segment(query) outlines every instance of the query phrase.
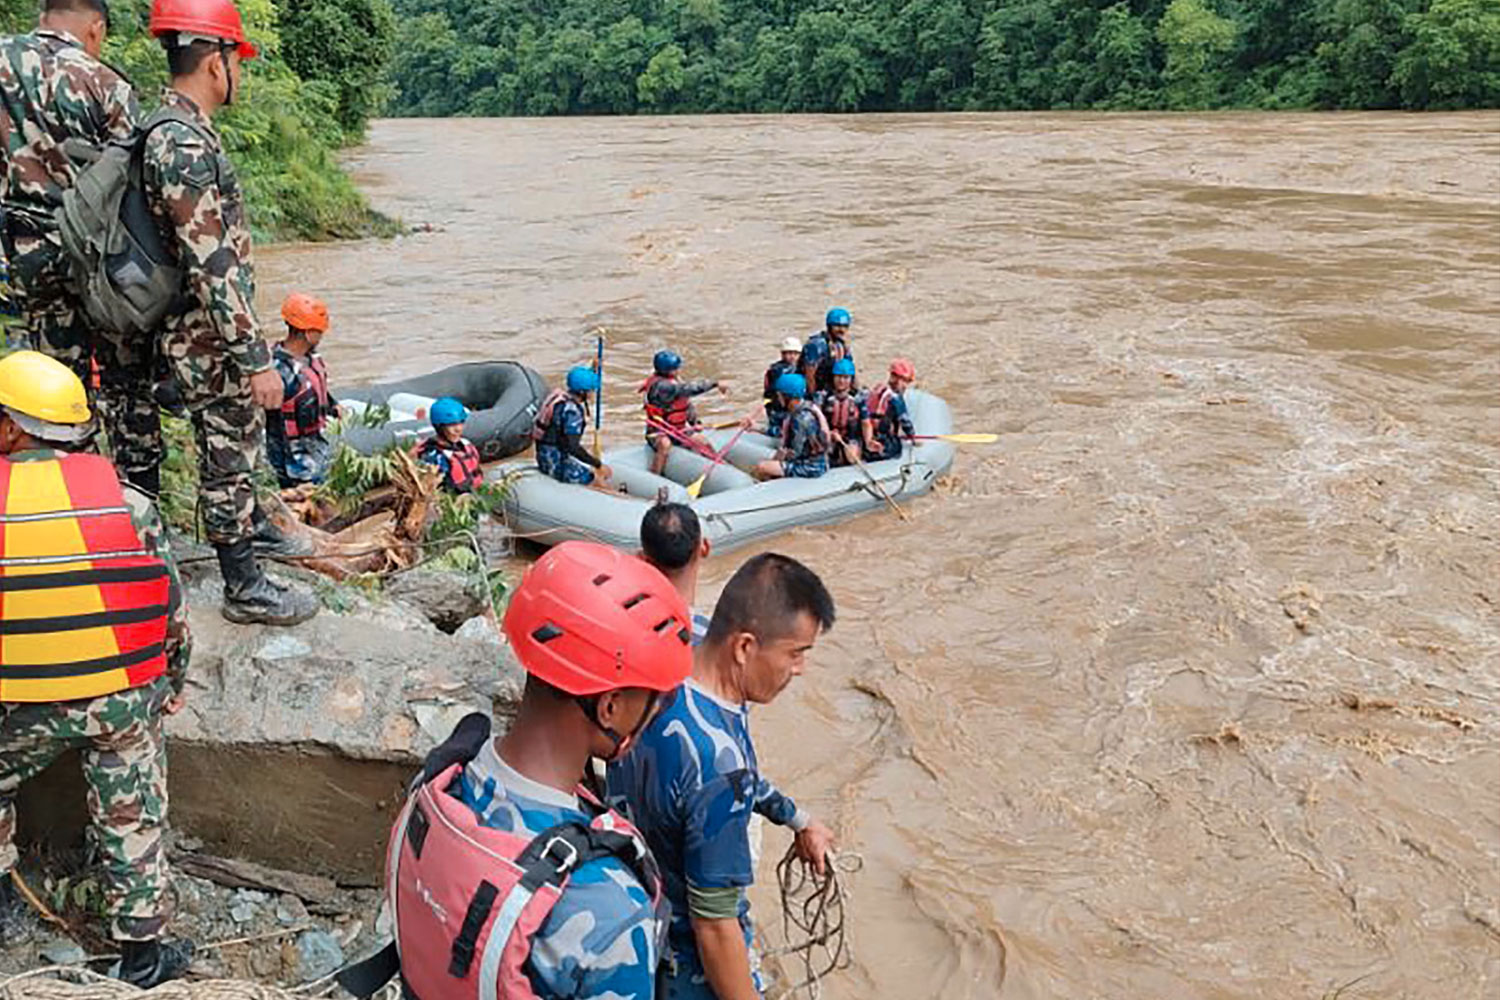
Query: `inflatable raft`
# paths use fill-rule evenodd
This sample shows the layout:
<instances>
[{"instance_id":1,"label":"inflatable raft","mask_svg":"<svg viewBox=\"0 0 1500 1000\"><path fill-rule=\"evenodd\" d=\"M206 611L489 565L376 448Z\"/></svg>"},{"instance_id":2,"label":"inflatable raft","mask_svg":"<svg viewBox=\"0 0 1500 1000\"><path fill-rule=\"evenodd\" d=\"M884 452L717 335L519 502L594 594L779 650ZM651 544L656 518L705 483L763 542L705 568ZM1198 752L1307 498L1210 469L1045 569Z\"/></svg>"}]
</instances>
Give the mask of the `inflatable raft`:
<instances>
[{"instance_id":1,"label":"inflatable raft","mask_svg":"<svg viewBox=\"0 0 1500 1000\"><path fill-rule=\"evenodd\" d=\"M708 459L682 448L673 448L663 478L649 472L650 450L644 443L606 450L602 460L613 469L613 484L627 493L611 493L556 481L538 471L533 463L512 463L489 470L488 480L507 479L510 486L505 503L507 524L515 534L549 545L568 540L596 540L627 549L638 548L641 519L663 489L671 500L692 504L716 552L750 544L798 527L839 522L886 505L870 476L897 502L924 494L951 468L955 449L952 443L932 440L907 445L901 458L865 464L869 477L857 467L834 468L818 479L785 479L760 483L743 470L772 455L777 442L762 434L746 433L732 446L723 463L710 472L697 499L690 498L685 485L696 480L710 464ZM951 434L952 414L945 400L919 390L909 390L905 396L918 435ZM724 447L735 431L710 431L706 436L716 449Z\"/></svg>"},{"instance_id":2,"label":"inflatable raft","mask_svg":"<svg viewBox=\"0 0 1500 1000\"><path fill-rule=\"evenodd\" d=\"M493 461L517 454L531 445L530 430L548 386L532 369L512 361L491 361L459 364L436 372L397 381L350 388L335 388L333 394L347 414L357 414L372 406L390 407L391 421L380 427L344 426L329 437L363 454L375 454L397 444L407 446L431 435L432 429L425 408L442 396L456 397L472 412L463 432L477 447L484 461Z\"/></svg>"}]
</instances>

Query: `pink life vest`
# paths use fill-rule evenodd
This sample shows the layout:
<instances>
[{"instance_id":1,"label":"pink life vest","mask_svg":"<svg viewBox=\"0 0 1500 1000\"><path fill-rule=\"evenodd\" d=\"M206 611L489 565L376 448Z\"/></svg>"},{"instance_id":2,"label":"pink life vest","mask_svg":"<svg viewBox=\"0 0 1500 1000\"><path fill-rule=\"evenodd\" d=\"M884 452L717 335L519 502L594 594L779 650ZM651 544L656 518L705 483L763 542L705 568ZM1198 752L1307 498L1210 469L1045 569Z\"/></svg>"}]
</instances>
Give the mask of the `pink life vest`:
<instances>
[{"instance_id":1,"label":"pink life vest","mask_svg":"<svg viewBox=\"0 0 1500 1000\"><path fill-rule=\"evenodd\" d=\"M339 974L341 985L357 996L369 997L400 970L405 995L423 1000L538 1000L524 969L534 940L577 868L605 856L616 856L633 872L660 912L662 893L660 874L643 838L629 822L579 787L577 797L599 814L590 823L566 822L535 835L510 832L483 826L471 808L448 791L465 765L458 759L415 787L395 823L387 849L385 880L386 903L394 924L394 945Z\"/></svg>"}]
</instances>

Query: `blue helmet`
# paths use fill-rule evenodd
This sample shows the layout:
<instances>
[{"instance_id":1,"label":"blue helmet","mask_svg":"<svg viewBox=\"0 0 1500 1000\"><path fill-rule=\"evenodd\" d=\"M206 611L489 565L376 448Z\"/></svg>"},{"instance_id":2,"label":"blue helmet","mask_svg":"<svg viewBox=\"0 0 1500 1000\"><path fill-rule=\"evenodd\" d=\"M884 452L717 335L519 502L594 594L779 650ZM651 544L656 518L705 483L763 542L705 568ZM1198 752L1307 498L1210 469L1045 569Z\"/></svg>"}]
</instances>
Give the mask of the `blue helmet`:
<instances>
[{"instance_id":1,"label":"blue helmet","mask_svg":"<svg viewBox=\"0 0 1500 1000\"><path fill-rule=\"evenodd\" d=\"M667 375L680 369L682 365L682 358L677 354L669 350L662 350L655 354L653 360L653 366L656 373L660 375Z\"/></svg>"},{"instance_id":2,"label":"blue helmet","mask_svg":"<svg viewBox=\"0 0 1500 1000\"><path fill-rule=\"evenodd\" d=\"M468 412L464 405L457 399L452 397L442 397L433 403L429 412L431 424L435 428L465 422L468 418Z\"/></svg>"},{"instance_id":3,"label":"blue helmet","mask_svg":"<svg viewBox=\"0 0 1500 1000\"><path fill-rule=\"evenodd\" d=\"M795 399L800 399L806 397L806 380L802 375L788 372L783 374L778 377L773 387L776 392Z\"/></svg>"},{"instance_id":4,"label":"blue helmet","mask_svg":"<svg viewBox=\"0 0 1500 1000\"><path fill-rule=\"evenodd\" d=\"M845 375L852 377L856 376L856 368L852 359L846 357L840 359L833 364L832 369L832 375L836 376Z\"/></svg>"},{"instance_id":5,"label":"blue helmet","mask_svg":"<svg viewBox=\"0 0 1500 1000\"><path fill-rule=\"evenodd\" d=\"M569 391L576 393L588 393L596 391L600 386L600 380L598 374L590 366L578 365L569 370L566 379L566 384Z\"/></svg>"},{"instance_id":6,"label":"blue helmet","mask_svg":"<svg viewBox=\"0 0 1500 1000\"><path fill-rule=\"evenodd\" d=\"M848 310L841 308L833 308L828 311L825 318L825 326L832 327L830 326L839 325L847 327L852 324L852 318Z\"/></svg>"}]
</instances>

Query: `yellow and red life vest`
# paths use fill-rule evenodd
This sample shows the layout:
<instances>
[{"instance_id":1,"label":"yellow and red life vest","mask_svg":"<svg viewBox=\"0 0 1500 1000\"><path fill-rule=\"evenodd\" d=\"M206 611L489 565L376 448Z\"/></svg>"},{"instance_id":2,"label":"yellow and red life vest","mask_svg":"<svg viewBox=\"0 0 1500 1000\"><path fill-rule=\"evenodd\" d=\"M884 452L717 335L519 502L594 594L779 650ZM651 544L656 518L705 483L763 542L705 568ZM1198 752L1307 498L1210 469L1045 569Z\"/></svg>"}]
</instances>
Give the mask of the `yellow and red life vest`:
<instances>
[{"instance_id":1,"label":"yellow and red life vest","mask_svg":"<svg viewBox=\"0 0 1500 1000\"><path fill-rule=\"evenodd\" d=\"M144 685L163 674L171 582L165 562L145 547L133 524L114 467L103 457L89 454L59 454L52 458L18 462L0 456L0 702L51 702L96 697Z\"/></svg>"}]
</instances>

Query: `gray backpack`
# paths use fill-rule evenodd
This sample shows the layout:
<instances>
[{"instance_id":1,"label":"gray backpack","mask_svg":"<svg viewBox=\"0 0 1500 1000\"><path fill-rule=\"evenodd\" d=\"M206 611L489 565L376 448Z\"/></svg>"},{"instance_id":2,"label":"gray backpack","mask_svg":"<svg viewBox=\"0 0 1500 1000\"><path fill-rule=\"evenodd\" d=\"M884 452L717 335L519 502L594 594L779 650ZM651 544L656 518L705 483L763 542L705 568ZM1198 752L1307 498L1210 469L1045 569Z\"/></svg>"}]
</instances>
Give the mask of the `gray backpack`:
<instances>
[{"instance_id":1,"label":"gray backpack","mask_svg":"<svg viewBox=\"0 0 1500 1000\"><path fill-rule=\"evenodd\" d=\"M78 175L73 187L64 192L63 205L54 213L77 290L89 319L104 330L128 337L155 334L167 314L182 305L185 278L172 252L163 242L144 191L142 157L147 137L156 128L171 120L196 128L191 118L174 108L158 108L128 139L109 142Z\"/></svg>"}]
</instances>

